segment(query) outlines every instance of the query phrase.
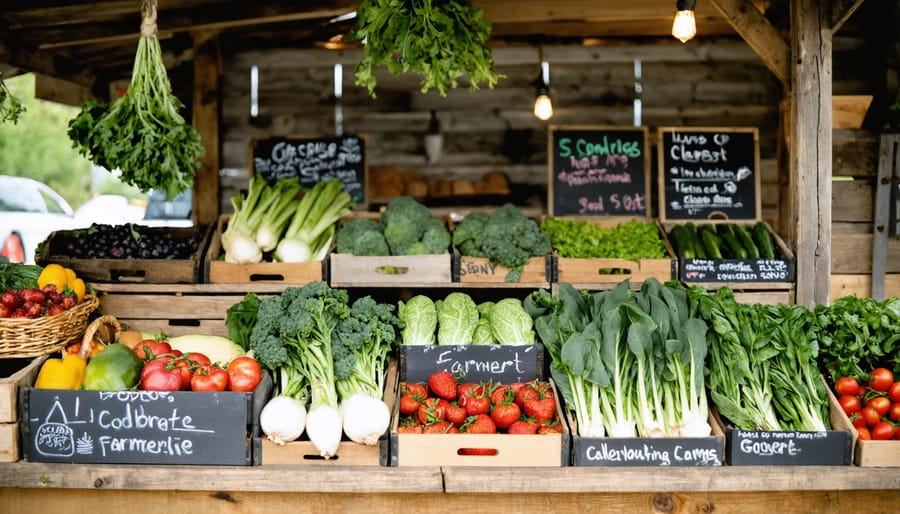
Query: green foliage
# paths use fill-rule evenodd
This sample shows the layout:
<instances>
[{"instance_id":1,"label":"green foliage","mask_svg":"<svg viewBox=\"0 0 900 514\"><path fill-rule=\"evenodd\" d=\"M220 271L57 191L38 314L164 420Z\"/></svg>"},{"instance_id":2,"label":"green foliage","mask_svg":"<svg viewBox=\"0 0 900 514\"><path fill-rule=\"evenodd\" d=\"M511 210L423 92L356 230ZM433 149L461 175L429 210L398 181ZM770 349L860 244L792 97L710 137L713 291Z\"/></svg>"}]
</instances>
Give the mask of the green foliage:
<instances>
[{"instance_id":1,"label":"green foliage","mask_svg":"<svg viewBox=\"0 0 900 514\"><path fill-rule=\"evenodd\" d=\"M454 0L363 0L357 9L358 27L354 35L356 39L365 42L363 59L356 66L356 84L367 88L374 99L376 83L375 66L385 66L390 73L396 76L406 73L417 73L422 75L421 89L423 93L435 87L442 96L446 96L447 90L457 87L457 80L468 74L471 90L477 90L482 81L492 88L501 77L494 71L491 51L486 45L492 26L485 18L482 10L471 7L468 3Z\"/></svg>"},{"instance_id":2,"label":"green foliage","mask_svg":"<svg viewBox=\"0 0 900 514\"><path fill-rule=\"evenodd\" d=\"M461 292L451 292L443 299L435 302L438 323L437 330L437 341L439 345L467 345L472 343L474 333L478 323L479 315L476 304L468 294Z\"/></svg>"},{"instance_id":3,"label":"green foliage","mask_svg":"<svg viewBox=\"0 0 900 514\"><path fill-rule=\"evenodd\" d=\"M666 254L665 246L659 235L659 230L655 224L633 220L618 224L614 227L602 227L586 221L555 217L544 220L543 228L560 257L571 258L597 258L648 259L665 258Z\"/></svg>"},{"instance_id":4,"label":"green foliage","mask_svg":"<svg viewBox=\"0 0 900 514\"><path fill-rule=\"evenodd\" d=\"M0 123L10 122L14 124L18 122L20 116L27 110L22 101L11 93L1 75L0 77Z\"/></svg>"},{"instance_id":5,"label":"green foliage","mask_svg":"<svg viewBox=\"0 0 900 514\"><path fill-rule=\"evenodd\" d=\"M394 313L394 305L377 302L368 295L354 301L350 308L349 316L341 321L337 326L333 337L333 353L337 391L340 398L345 399L361 392L378 399L382 398L385 382L387 362L394 344L397 340L395 329L399 321Z\"/></svg>"},{"instance_id":6,"label":"green foliage","mask_svg":"<svg viewBox=\"0 0 900 514\"><path fill-rule=\"evenodd\" d=\"M381 216L379 223L365 219L352 219L345 223L336 235L336 249L338 253L375 256L384 255L418 255L447 253L450 243L450 233L440 220L433 218L428 208L409 196L397 196L389 202Z\"/></svg>"},{"instance_id":7,"label":"green foliage","mask_svg":"<svg viewBox=\"0 0 900 514\"><path fill-rule=\"evenodd\" d=\"M435 332L437 325L437 311L434 303L427 295L415 295L406 302L398 301L398 311L399 325L401 329L401 340L403 345L426 345L435 343Z\"/></svg>"},{"instance_id":8,"label":"green foliage","mask_svg":"<svg viewBox=\"0 0 900 514\"><path fill-rule=\"evenodd\" d=\"M79 115L71 120L69 135L79 152L88 157L96 164L110 170L121 169L123 181L147 192L153 189L163 189L170 200L178 194L192 187L194 170L200 166L200 159L204 153L199 134L188 124L178 112L184 106L171 91L158 39L154 36L142 36L139 40L131 81L126 94L107 109L92 101L87 101Z\"/></svg>"}]
</instances>

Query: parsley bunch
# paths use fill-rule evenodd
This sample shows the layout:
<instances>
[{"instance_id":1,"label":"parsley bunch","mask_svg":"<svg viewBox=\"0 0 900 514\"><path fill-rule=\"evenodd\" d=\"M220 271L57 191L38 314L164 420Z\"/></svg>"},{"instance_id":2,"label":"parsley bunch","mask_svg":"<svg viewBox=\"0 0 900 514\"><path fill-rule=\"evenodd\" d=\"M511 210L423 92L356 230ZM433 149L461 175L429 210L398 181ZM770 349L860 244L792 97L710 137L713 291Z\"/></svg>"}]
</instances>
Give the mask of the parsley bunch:
<instances>
[{"instance_id":1,"label":"parsley bunch","mask_svg":"<svg viewBox=\"0 0 900 514\"><path fill-rule=\"evenodd\" d=\"M199 135L178 112L184 105L171 92L159 42L156 36L142 35L139 40L130 85L125 95L113 103L108 109L93 101L87 101L78 116L70 120L68 134L78 151L98 165L110 170L121 169L121 181L136 187L145 192L154 189L163 189L170 200L178 194L192 187L194 171L199 165L204 152Z\"/></svg>"},{"instance_id":2,"label":"parsley bunch","mask_svg":"<svg viewBox=\"0 0 900 514\"><path fill-rule=\"evenodd\" d=\"M480 81L492 88L501 77L494 71L491 51L485 44L490 35L491 25L485 18L482 10L473 8L467 3L454 0L363 0L357 10L358 28L354 34L355 38L365 42L364 57L355 67L356 84L367 88L371 97L375 97L376 78L373 68L384 65L395 77L408 72L423 74L420 90L424 93L435 87L442 96L446 96L447 90L457 87L457 79L468 74L471 90L478 90Z\"/></svg>"},{"instance_id":3,"label":"parsley bunch","mask_svg":"<svg viewBox=\"0 0 900 514\"><path fill-rule=\"evenodd\" d=\"M21 114L25 112L26 110L20 100L11 94L4 81L0 80L0 123L9 121L16 124Z\"/></svg>"}]
</instances>

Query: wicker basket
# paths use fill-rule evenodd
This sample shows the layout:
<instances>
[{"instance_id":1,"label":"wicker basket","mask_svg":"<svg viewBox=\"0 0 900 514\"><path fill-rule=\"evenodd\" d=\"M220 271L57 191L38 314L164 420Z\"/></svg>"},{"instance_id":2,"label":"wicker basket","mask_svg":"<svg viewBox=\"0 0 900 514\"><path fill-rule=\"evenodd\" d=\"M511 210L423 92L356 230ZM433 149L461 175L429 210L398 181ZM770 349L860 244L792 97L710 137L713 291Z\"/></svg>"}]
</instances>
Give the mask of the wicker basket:
<instances>
[{"instance_id":1,"label":"wicker basket","mask_svg":"<svg viewBox=\"0 0 900 514\"><path fill-rule=\"evenodd\" d=\"M39 356L61 350L68 344L81 338L85 330L90 315L99 305L99 299L92 295L86 295L81 303L59 314L32 319L16 318L0 318L0 358L27 358Z\"/></svg>"}]
</instances>

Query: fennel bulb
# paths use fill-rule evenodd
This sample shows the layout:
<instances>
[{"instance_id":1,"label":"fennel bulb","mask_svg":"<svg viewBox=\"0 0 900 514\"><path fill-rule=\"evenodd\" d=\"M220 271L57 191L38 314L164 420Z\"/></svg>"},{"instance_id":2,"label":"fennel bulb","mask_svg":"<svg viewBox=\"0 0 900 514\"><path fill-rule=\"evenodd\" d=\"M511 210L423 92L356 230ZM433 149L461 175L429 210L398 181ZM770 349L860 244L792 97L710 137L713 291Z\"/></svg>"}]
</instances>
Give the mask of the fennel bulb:
<instances>
[{"instance_id":1,"label":"fennel bulb","mask_svg":"<svg viewBox=\"0 0 900 514\"><path fill-rule=\"evenodd\" d=\"M364 393L357 393L341 402L341 412L343 419L343 430L350 440L357 443L371 446L375 445L388 428L390 424L390 408L382 401Z\"/></svg>"},{"instance_id":2,"label":"fennel bulb","mask_svg":"<svg viewBox=\"0 0 900 514\"><path fill-rule=\"evenodd\" d=\"M284 445L284 443L298 439L304 430L307 416L306 410L302 403L292 397L280 395L269 400L263 408L260 414L260 426L267 439L278 445Z\"/></svg>"},{"instance_id":3,"label":"fennel bulb","mask_svg":"<svg viewBox=\"0 0 900 514\"><path fill-rule=\"evenodd\" d=\"M338 408L326 403L321 403L311 408L307 415L306 424L306 432L315 448L320 451L320 456L329 459L337 454L342 434L342 416Z\"/></svg>"}]
</instances>

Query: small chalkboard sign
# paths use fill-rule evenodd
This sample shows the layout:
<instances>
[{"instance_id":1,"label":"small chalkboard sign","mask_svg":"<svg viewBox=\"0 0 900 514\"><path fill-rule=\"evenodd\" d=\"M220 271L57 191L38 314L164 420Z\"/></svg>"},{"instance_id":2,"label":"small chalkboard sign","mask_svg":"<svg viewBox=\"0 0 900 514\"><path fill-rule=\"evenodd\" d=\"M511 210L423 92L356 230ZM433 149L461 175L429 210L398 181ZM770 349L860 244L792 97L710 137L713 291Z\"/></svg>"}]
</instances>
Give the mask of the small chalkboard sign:
<instances>
[{"instance_id":1,"label":"small chalkboard sign","mask_svg":"<svg viewBox=\"0 0 900 514\"><path fill-rule=\"evenodd\" d=\"M585 126L550 126L548 141L548 212L554 216L572 215L637 216L649 216L650 185L649 178L650 160L647 154L647 143L648 131L645 127Z\"/></svg>"},{"instance_id":2,"label":"small chalkboard sign","mask_svg":"<svg viewBox=\"0 0 900 514\"><path fill-rule=\"evenodd\" d=\"M662 221L677 220L725 219L732 220L759 220L761 211L758 134L757 128L697 128L691 127L673 128L659 128L658 152L660 201L659 214Z\"/></svg>"},{"instance_id":3,"label":"small chalkboard sign","mask_svg":"<svg viewBox=\"0 0 900 514\"><path fill-rule=\"evenodd\" d=\"M793 259L739 259L717 260L689 258L680 260L680 271L681 279L686 282L770 282L774 283L787 282L793 282L795 278L795 267Z\"/></svg>"},{"instance_id":4,"label":"small chalkboard sign","mask_svg":"<svg viewBox=\"0 0 900 514\"><path fill-rule=\"evenodd\" d=\"M362 135L343 135L330 137L276 136L252 140L250 150L251 172L260 174L271 184L282 178L296 178L303 187L311 187L317 183L337 178L343 183L345 191L349 193L354 203L360 205L366 203L366 141Z\"/></svg>"},{"instance_id":5,"label":"small chalkboard sign","mask_svg":"<svg viewBox=\"0 0 900 514\"><path fill-rule=\"evenodd\" d=\"M573 466L657 466L661 467L704 466L722 466L724 461L724 436L718 436L683 438L587 438L574 435Z\"/></svg>"},{"instance_id":6,"label":"small chalkboard sign","mask_svg":"<svg viewBox=\"0 0 900 514\"><path fill-rule=\"evenodd\" d=\"M406 382L425 382L431 374L440 371L449 371L467 382L482 382L491 381L504 384L529 381L543 377L543 359L544 349L542 344L538 343L532 345L405 345L400 347L400 380Z\"/></svg>"},{"instance_id":7,"label":"small chalkboard sign","mask_svg":"<svg viewBox=\"0 0 900 514\"><path fill-rule=\"evenodd\" d=\"M780 431L742 430L730 428L727 431L727 449L730 465L787 465L791 466L802 465L850 465L851 457L852 437L849 431L834 430L826 431Z\"/></svg>"},{"instance_id":8,"label":"small chalkboard sign","mask_svg":"<svg viewBox=\"0 0 900 514\"><path fill-rule=\"evenodd\" d=\"M180 392L122 391L117 392L43 389L25 389L23 393L23 416L21 420L25 459L37 462L225 465L250 465L252 456L248 436L251 426L251 393L224 392L212 393Z\"/></svg>"}]
</instances>

